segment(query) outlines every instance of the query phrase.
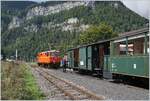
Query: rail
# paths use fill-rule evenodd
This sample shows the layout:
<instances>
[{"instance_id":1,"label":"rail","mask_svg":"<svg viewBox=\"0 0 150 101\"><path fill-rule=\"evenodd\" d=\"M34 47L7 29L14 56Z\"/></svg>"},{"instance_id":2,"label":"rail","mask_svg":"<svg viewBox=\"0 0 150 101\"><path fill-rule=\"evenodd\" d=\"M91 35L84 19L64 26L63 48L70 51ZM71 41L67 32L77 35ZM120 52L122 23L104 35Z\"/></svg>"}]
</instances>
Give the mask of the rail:
<instances>
[{"instance_id":1,"label":"rail","mask_svg":"<svg viewBox=\"0 0 150 101\"><path fill-rule=\"evenodd\" d=\"M92 100L103 100L106 98L103 96L99 96L92 92L86 89L85 88L78 85L73 84L73 83L58 77L53 74L51 74L44 69L42 68L38 69L40 68L34 68L40 75L44 77L44 78L55 86L65 94L65 96L67 96L72 100L81 100L85 99Z\"/></svg>"}]
</instances>

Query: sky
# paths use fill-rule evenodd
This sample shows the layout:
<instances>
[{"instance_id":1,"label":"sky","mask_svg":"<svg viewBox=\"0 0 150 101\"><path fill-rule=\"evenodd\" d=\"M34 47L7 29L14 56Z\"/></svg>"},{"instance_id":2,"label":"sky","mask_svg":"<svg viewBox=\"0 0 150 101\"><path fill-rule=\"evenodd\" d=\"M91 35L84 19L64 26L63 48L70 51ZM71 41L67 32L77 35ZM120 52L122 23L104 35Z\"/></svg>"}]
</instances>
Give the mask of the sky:
<instances>
[{"instance_id":1,"label":"sky","mask_svg":"<svg viewBox=\"0 0 150 101\"><path fill-rule=\"evenodd\" d=\"M120 0L125 4L123 5L127 5L125 6L131 9L131 10L146 18L149 19L150 15L150 0Z\"/></svg>"},{"instance_id":2,"label":"sky","mask_svg":"<svg viewBox=\"0 0 150 101\"><path fill-rule=\"evenodd\" d=\"M144 17L148 19L150 18L150 0L121 0L125 6L132 10L133 11ZM49 0L30 0L33 1L40 2L47 1Z\"/></svg>"}]
</instances>

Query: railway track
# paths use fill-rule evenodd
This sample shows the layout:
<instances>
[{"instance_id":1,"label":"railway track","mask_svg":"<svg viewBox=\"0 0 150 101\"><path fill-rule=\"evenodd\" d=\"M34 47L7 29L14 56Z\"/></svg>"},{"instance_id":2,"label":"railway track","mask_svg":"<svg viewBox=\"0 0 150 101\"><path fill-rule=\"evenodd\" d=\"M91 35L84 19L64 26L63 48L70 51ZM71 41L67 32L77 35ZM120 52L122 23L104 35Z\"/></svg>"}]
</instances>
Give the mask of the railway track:
<instances>
[{"instance_id":1,"label":"railway track","mask_svg":"<svg viewBox=\"0 0 150 101\"><path fill-rule=\"evenodd\" d=\"M106 98L103 96L99 96L88 90L83 87L73 84L73 83L58 77L53 74L48 73L47 71L42 68L38 69L40 68L34 68L39 74L45 78L48 82L54 86L55 86L55 88L62 92L62 93L70 99L73 100L86 100L84 99L91 100L103 100Z\"/></svg>"}]
</instances>

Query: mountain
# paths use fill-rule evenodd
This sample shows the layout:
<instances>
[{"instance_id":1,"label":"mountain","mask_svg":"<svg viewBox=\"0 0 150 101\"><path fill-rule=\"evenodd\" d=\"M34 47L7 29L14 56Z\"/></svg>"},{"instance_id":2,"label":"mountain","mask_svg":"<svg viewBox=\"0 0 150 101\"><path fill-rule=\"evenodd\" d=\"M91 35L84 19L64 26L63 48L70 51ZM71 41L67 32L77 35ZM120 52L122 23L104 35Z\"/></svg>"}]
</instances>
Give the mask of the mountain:
<instances>
[{"instance_id":1,"label":"mountain","mask_svg":"<svg viewBox=\"0 0 150 101\"><path fill-rule=\"evenodd\" d=\"M36 2L28 1L2 1L1 4L3 11L4 9L7 10L23 10L29 6L31 5L38 4Z\"/></svg>"},{"instance_id":2,"label":"mountain","mask_svg":"<svg viewBox=\"0 0 150 101\"><path fill-rule=\"evenodd\" d=\"M78 41L79 39L79 34L84 31L88 29L92 25L98 25L101 23L106 23L112 27L114 32L117 33L124 32L141 28L145 27L148 23L148 19L142 17L125 7L122 2L116 1L94 1L96 2L91 1L87 2L81 1L59 2L61 1L50 1L42 3L38 3L27 1L12 1L10 2L2 1L2 13L1 17L2 27L2 35L1 33L2 44L1 42L3 54L6 54L7 57L14 56L16 48L18 51L18 55L22 58L34 58L38 52L47 50L50 48L54 49L58 49L62 52L69 48L74 47L80 44Z\"/></svg>"}]
</instances>

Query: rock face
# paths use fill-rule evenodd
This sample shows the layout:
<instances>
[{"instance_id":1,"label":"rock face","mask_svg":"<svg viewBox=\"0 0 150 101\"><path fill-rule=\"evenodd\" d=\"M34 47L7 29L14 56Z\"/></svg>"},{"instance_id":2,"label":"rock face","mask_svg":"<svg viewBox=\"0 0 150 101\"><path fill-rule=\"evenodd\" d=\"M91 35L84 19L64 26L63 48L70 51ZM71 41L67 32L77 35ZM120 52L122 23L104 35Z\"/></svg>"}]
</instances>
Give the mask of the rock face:
<instances>
[{"instance_id":1,"label":"rock face","mask_svg":"<svg viewBox=\"0 0 150 101\"><path fill-rule=\"evenodd\" d=\"M21 19L15 16L12 20L8 27L8 29L17 28L15 27L20 27L23 22L26 22L24 21L29 20L36 16L46 16L51 14L58 13L61 11L66 10L68 10L75 7L85 5L83 6L87 6L87 2L65 2L67 3L57 4L58 5L43 7L45 6L37 6L30 9L28 11L26 15L23 19ZM50 29L51 28L58 27L62 27L62 31L68 31L68 30L72 31L74 29L73 26L74 28L73 24L77 24L75 23L79 22L77 18L72 18L68 19L69 20L64 22L64 23L59 24L55 24L52 22L50 22L42 24L42 27L46 27ZM27 32L28 30L30 31L37 32L37 25L32 25L24 27L24 28ZM65 25L64 27L62 26Z\"/></svg>"},{"instance_id":2,"label":"rock face","mask_svg":"<svg viewBox=\"0 0 150 101\"><path fill-rule=\"evenodd\" d=\"M69 18L68 20L63 23L62 27L62 31L71 31L69 32L78 31L85 31L88 27L89 29L89 25L80 24L78 19L76 18Z\"/></svg>"},{"instance_id":3,"label":"rock face","mask_svg":"<svg viewBox=\"0 0 150 101\"><path fill-rule=\"evenodd\" d=\"M48 30L55 29L60 30L65 32L66 31L74 32L75 30L77 32L84 31L89 28L89 25L87 25L79 23L79 19L77 18L70 18L62 23L56 23L52 22L42 23L43 24L39 27L44 28L50 29ZM24 26L24 29L28 32L38 32L39 29L37 25L33 24L29 25Z\"/></svg>"},{"instance_id":4,"label":"rock face","mask_svg":"<svg viewBox=\"0 0 150 101\"><path fill-rule=\"evenodd\" d=\"M37 25L32 24L32 25L29 26L29 25L23 28L27 31L30 32L37 32L38 30L38 29Z\"/></svg>"},{"instance_id":5,"label":"rock face","mask_svg":"<svg viewBox=\"0 0 150 101\"><path fill-rule=\"evenodd\" d=\"M89 25L81 24L79 23L79 19L77 18L69 18L69 19L65 21L62 23L55 23L51 22L45 23L42 24L41 27L46 28L50 29L48 30L52 29L56 29L56 28L61 30L62 31L71 31L69 32L77 31L81 32L79 31L85 31L88 27L89 29Z\"/></svg>"},{"instance_id":6,"label":"rock face","mask_svg":"<svg viewBox=\"0 0 150 101\"><path fill-rule=\"evenodd\" d=\"M8 27L8 29L17 28L15 27L20 27L21 23L23 23L23 20L15 16L14 16Z\"/></svg>"},{"instance_id":7,"label":"rock face","mask_svg":"<svg viewBox=\"0 0 150 101\"><path fill-rule=\"evenodd\" d=\"M76 18L71 18L69 19L68 19L67 23L70 24L76 23L80 21Z\"/></svg>"},{"instance_id":8,"label":"rock face","mask_svg":"<svg viewBox=\"0 0 150 101\"><path fill-rule=\"evenodd\" d=\"M49 6L45 7L41 6L37 6L28 11L26 18L28 20L34 17L35 16L39 16L40 15L45 16L50 14L57 13L64 10L68 10L72 8L77 6L86 5L86 3L84 2L69 2L61 4L60 4L53 6Z\"/></svg>"}]
</instances>

